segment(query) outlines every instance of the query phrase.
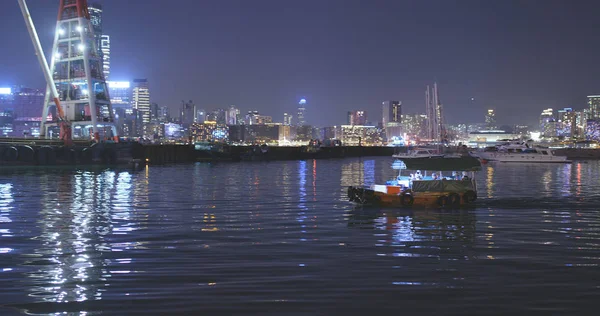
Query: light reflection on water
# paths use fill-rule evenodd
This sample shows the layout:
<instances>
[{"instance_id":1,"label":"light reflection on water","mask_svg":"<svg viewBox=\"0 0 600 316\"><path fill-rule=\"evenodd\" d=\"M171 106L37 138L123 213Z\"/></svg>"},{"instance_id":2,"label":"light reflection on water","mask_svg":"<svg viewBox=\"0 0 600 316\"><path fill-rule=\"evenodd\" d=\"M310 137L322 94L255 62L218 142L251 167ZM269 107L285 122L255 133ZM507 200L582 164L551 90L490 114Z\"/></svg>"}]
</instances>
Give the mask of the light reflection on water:
<instances>
[{"instance_id":1,"label":"light reflection on water","mask_svg":"<svg viewBox=\"0 0 600 316\"><path fill-rule=\"evenodd\" d=\"M232 164L198 164L148 168L136 173L121 170L71 171L24 170L0 175L0 283L0 307L40 314L104 312L110 314L151 311L158 314L268 312L323 313L408 310L430 314L441 308L476 314L545 310L575 312L595 302L590 295L600 287L596 277L600 246L598 201L600 162L577 162L571 165L488 164L477 174L479 199L475 207L462 210L403 210L357 207L346 201L346 186L384 182L395 175L389 157Z\"/></svg>"}]
</instances>

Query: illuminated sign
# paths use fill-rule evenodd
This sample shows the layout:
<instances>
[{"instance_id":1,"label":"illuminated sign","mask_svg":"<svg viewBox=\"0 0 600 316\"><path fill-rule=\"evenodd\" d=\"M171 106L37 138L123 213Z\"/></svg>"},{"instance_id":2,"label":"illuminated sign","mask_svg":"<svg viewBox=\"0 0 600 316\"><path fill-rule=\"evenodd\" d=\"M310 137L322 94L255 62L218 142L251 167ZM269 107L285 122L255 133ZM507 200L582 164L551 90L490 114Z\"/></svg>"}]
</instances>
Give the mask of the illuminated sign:
<instances>
[{"instance_id":1,"label":"illuminated sign","mask_svg":"<svg viewBox=\"0 0 600 316\"><path fill-rule=\"evenodd\" d=\"M109 88L118 89L130 88L130 82L123 82L111 81L107 81L107 84Z\"/></svg>"},{"instance_id":2,"label":"illuminated sign","mask_svg":"<svg viewBox=\"0 0 600 316\"><path fill-rule=\"evenodd\" d=\"M0 95L8 95L12 93L11 88L0 88Z\"/></svg>"}]
</instances>

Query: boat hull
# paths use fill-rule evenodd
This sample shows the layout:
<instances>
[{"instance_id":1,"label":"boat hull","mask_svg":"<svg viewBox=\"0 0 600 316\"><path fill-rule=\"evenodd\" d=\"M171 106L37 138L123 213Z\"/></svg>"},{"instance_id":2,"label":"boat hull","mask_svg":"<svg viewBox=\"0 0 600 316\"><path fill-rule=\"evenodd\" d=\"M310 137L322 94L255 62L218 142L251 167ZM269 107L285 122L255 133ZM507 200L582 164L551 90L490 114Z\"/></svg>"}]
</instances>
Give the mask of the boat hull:
<instances>
[{"instance_id":1,"label":"boat hull","mask_svg":"<svg viewBox=\"0 0 600 316\"><path fill-rule=\"evenodd\" d=\"M478 156L481 159L488 161L510 162L543 163L570 163L566 156L543 155L537 154L515 154L497 153L493 152L491 153L479 153Z\"/></svg>"},{"instance_id":2,"label":"boat hull","mask_svg":"<svg viewBox=\"0 0 600 316\"><path fill-rule=\"evenodd\" d=\"M349 200L358 204L402 208L437 208L441 207L450 208L455 208L467 206L473 204L477 198L476 192L470 190L459 192L442 191L440 192L417 192L407 191L400 193L385 193L366 188L349 186L348 191L348 196Z\"/></svg>"}]
</instances>

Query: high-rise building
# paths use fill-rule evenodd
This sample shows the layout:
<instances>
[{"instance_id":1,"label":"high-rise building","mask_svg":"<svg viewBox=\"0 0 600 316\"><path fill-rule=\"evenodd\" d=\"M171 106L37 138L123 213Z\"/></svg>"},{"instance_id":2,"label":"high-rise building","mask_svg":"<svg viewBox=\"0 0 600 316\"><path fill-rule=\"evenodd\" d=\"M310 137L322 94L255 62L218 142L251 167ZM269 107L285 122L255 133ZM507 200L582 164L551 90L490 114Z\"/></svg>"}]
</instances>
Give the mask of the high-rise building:
<instances>
[{"instance_id":1,"label":"high-rise building","mask_svg":"<svg viewBox=\"0 0 600 316\"><path fill-rule=\"evenodd\" d=\"M216 120L217 124L226 125L227 115L228 110L221 108L220 108L213 111L215 118L215 122Z\"/></svg>"},{"instance_id":2,"label":"high-rise building","mask_svg":"<svg viewBox=\"0 0 600 316\"><path fill-rule=\"evenodd\" d=\"M170 118L168 106L161 106L159 109L159 122L164 123L168 122Z\"/></svg>"},{"instance_id":3,"label":"high-rise building","mask_svg":"<svg viewBox=\"0 0 600 316\"><path fill-rule=\"evenodd\" d=\"M488 108L487 113L485 116L485 120L486 126L488 130L494 130L497 128L496 123L495 112L493 109L489 109Z\"/></svg>"},{"instance_id":4,"label":"high-rise building","mask_svg":"<svg viewBox=\"0 0 600 316\"><path fill-rule=\"evenodd\" d=\"M584 111L575 111L573 112L574 120L572 135L574 137L578 139L584 139L585 137L586 125L586 111L582 110Z\"/></svg>"},{"instance_id":5,"label":"high-rise building","mask_svg":"<svg viewBox=\"0 0 600 316\"><path fill-rule=\"evenodd\" d=\"M101 4L97 3L91 3L88 7L88 11L90 16L90 20L92 27L94 35L95 48L97 51L97 55L100 56L102 63L102 72L104 76L105 80L107 80L110 73L110 39L108 35L104 34L103 29L103 8Z\"/></svg>"},{"instance_id":6,"label":"high-rise building","mask_svg":"<svg viewBox=\"0 0 600 316\"><path fill-rule=\"evenodd\" d=\"M386 137L389 142L393 137L400 138L402 134L402 129L401 125L402 119L402 107L401 109L402 103L399 101L386 101L382 103L383 114L382 112L382 125L385 130Z\"/></svg>"},{"instance_id":7,"label":"high-rise building","mask_svg":"<svg viewBox=\"0 0 600 316\"><path fill-rule=\"evenodd\" d=\"M366 111L359 110L357 111L349 111L348 114L347 124L350 125L366 125L367 120L367 116Z\"/></svg>"},{"instance_id":8,"label":"high-rise building","mask_svg":"<svg viewBox=\"0 0 600 316\"><path fill-rule=\"evenodd\" d=\"M150 98L149 87L147 79L134 79L133 84L132 97L133 109L137 110L140 113L141 123L144 124L150 123L151 119L150 102Z\"/></svg>"},{"instance_id":9,"label":"high-rise building","mask_svg":"<svg viewBox=\"0 0 600 316\"><path fill-rule=\"evenodd\" d=\"M196 113L196 106L192 100L187 101L183 100L182 101L180 111L180 123L183 124L190 124L195 123L197 118Z\"/></svg>"},{"instance_id":10,"label":"high-rise building","mask_svg":"<svg viewBox=\"0 0 600 316\"><path fill-rule=\"evenodd\" d=\"M7 87L0 87L0 112L4 112L8 110L12 110L13 95L12 90L11 88Z\"/></svg>"},{"instance_id":11,"label":"high-rise building","mask_svg":"<svg viewBox=\"0 0 600 316\"><path fill-rule=\"evenodd\" d=\"M113 124L113 113L105 81L102 72L102 63L93 29L90 28L92 18L88 12L87 1L83 0L60 1L55 40L52 49L52 58L50 69L54 79L66 120L70 121L73 138L112 138L116 133L116 129ZM46 122L45 119L51 111L55 111L56 105L52 96L52 91L47 90L42 115L43 119L40 128L40 135L51 135L46 131L59 129L58 121ZM60 133L52 133L56 136Z\"/></svg>"},{"instance_id":12,"label":"high-rise building","mask_svg":"<svg viewBox=\"0 0 600 316\"><path fill-rule=\"evenodd\" d=\"M556 120L553 113L553 109L552 108L548 108L548 109L543 110L540 116L540 128L541 136L546 137L552 137L556 136Z\"/></svg>"},{"instance_id":13,"label":"high-rise building","mask_svg":"<svg viewBox=\"0 0 600 316\"><path fill-rule=\"evenodd\" d=\"M110 73L110 39L109 35L102 34L101 39L101 44L100 48L102 53L103 69L103 73L106 80L108 80Z\"/></svg>"},{"instance_id":14,"label":"high-rise building","mask_svg":"<svg viewBox=\"0 0 600 316\"><path fill-rule=\"evenodd\" d=\"M103 34L103 12L102 5L98 3L92 3L88 5L88 10L90 18L90 22L92 26L96 48L98 50L97 54L101 56L102 53L100 49L101 47L101 38Z\"/></svg>"},{"instance_id":15,"label":"high-rise building","mask_svg":"<svg viewBox=\"0 0 600 316\"><path fill-rule=\"evenodd\" d=\"M412 139L419 138L425 138L427 133L427 116L424 114L402 114L402 128L403 134L405 134Z\"/></svg>"},{"instance_id":16,"label":"high-rise building","mask_svg":"<svg viewBox=\"0 0 600 316\"><path fill-rule=\"evenodd\" d=\"M156 103L151 103L150 107L151 117L151 121L154 122L158 122L159 120L159 112L160 108L158 104Z\"/></svg>"},{"instance_id":17,"label":"high-rise building","mask_svg":"<svg viewBox=\"0 0 600 316\"><path fill-rule=\"evenodd\" d=\"M284 125L288 126L292 125L292 121L293 115L286 113L284 113L283 124Z\"/></svg>"},{"instance_id":18,"label":"high-rise building","mask_svg":"<svg viewBox=\"0 0 600 316\"><path fill-rule=\"evenodd\" d=\"M598 120L600 120L600 95L589 95L591 96L587 96L588 100L588 104L589 116L587 119Z\"/></svg>"},{"instance_id":19,"label":"high-rise building","mask_svg":"<svg viewBox=\"0 0 600 316\"><path fill-rule=\"evenodd\" d=\"M41 118L41 109L43 108L45 95L43 91L44 90L21 87L20 86L20 90L13 93L12 107L14 115L18 118L22 118L27 117L27 118L36 117Z\"/></svg>"},{"instance_id":20,"label":"high-rise building","mask_svg":"<svg viewBox=\"0 0 600 316\"><path fill-rule=\"evenodd\" d=\"M558 110L557 121L557 136L566 137L570 137L574 136L575 124L576 122L574 113L572 108L565 108Z\"/></svg>"},{"instance_id":21,"label":"high-rise building","mask_svg":"<svg viewBox=\"0 0 600 316\"><path fill-rule=\"evenodd\" d=\"M127 81L122 82L116 81L107 81L107 84L110 98L113 108L115 109L119 108L130 109L132 108L131 100L132 94L131 83Z\"/></svg>"},{"instance_id":22,"label":"high-rise building","mask_svg":"<svg viewBox=\"0 0 600 316\"><path fill-rule=\"evenodd\" d=\"M226 124L229 125L237 125L237 117L239 113L239 110L234 106L236 105L231 105L227 111L226 114Z\"/></svg>"},{"instance_id":23,"label":"high-rise building","mask_svg":"<svg viewBox=\"0 0 600 316\"><path fill-rule=\"evenodd\" d=\"M298 126L305 126L306 124L305 116L307 100L303 98L299 101L297 111L297 120Z\"/></svg>"},{"instance_id":24,"label":"high-rise building","mask_svg":"<svg viewBox=\"0 0 600 316\"><path fill-rule=\"evenodd\" d=\"M206 118L207 114L206 110L202 109L196 109L194 121L197 123L203 123L208 120Z\"/></svg>"}]
</instances>

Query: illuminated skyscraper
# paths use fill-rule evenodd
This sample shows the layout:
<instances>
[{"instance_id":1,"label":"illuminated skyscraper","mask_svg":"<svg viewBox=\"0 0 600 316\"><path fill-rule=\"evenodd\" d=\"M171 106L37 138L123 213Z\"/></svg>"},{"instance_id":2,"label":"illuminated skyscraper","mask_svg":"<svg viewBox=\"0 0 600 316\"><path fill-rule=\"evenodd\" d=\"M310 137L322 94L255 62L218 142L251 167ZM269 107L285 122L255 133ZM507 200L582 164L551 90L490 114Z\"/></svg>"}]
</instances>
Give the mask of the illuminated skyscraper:
<instances>
[{"instance_id":1,"label":"illuminated skyscraper","mask_svg":"<svg viewBox=\"0 0 600 316\"><path fill-rule=\"evenodd\" d=\"M94 37L98 51L98 55L101 57L103 65L103 75L107 81L110 71L110 39L108 35L104 34L103 29L103 10L102 5L97 3L93 3L88 6L88 10L90 15L90 20L94 33Z\"/></svg>"},{"instance_id":2,"label":"illuminated skyscraper","mask_svg":"<svg viewBox=\"0 0 600 316\"><path fill-rule=\"evenodd\" d=\"M100 50L101 46L101 37L103 33L103 27L102 16L103 14L102 5L96 3L92 3L88 6L88 10L90 17L90 21L94 34L94 39L96 43L96 47L99 51L98 50L98 55L102 55Z\"/></svg>"},{"instance_id":3,"label":"illuminated skyscraper","mask_svg":"<svg viewBox=\"0 0 600 316\"><path fill-rule=\"evenodd\" d=\"M386 137L388 141L395 137L401 137L402 133L402 129L401 125L402 119L402 103L399 101L386 101L382 103L383 114L382 117L382 125L385 130Z\"/></svg>"},{"instance_id":4,"label":"illuminated skyscraper","mask_svg":"<svg viewBox=\"0 0 600 316\"><path fill-rule=\"evenodd\" d=\"M366 111L362 111L360 110L358 111L352 111L348 112L348 119L347 124L350 125L366 125L367 120L367 116Z\"/></svg>"},{"instance_id":5,"label":"illuminated skyscraper","mask_svg":"<svg viewBox=\"0 0 600 316\"><path fill-rule=\"evenodd\" d=\"M589 95L591 96L587 96L588 100L588 103L589 115L588 119L599 120L600 120L600 95Z\"/></svg>"},{"instance_id":6,"label":"illuminated skyscraper","mask_svg":"<svg viewBox=\"0 0 600 316\"><path fill-rule=\"evenodd\" d=\"M570 137L574 136L574 131L576 128L576 120L575 113L572 108L565 108L558 110L557 121L557 136Z\"/></svg>"},{"instance_id":7,"label":"illuminated skyscraper","mask_svg":"<svg viewBox=\"0 0 600 316\"><path fill-rule=\"evenodd\" d=\"M108 80L110 72L110 39L109 35L102 35L101 38L101 44L100 44L103 62L103 73L106 81L107 80Z\"/></svg>"},{"instance_id":8,"label":"illuminated skyscraper","mask_svg":"<svg viewBox=\"0 0 600 316\"><path fill-rule=\"evenodd\" d=\"M306 125L305 114L306 109L305 107L307 102L304 98L299 101L298 105L297 118L298 126L304 126Z\"/></svg>"},{"instance_id":9,"label":"illuminated skyscraper","mask_svg":"<svg viewBox=\"0 0 600 316\"><path fill-rule=\"evenodd\" d=\"M107 84L109 92L110 98L113 108L122 108L128 110L132 109L131 98L132 96L131 83L126 81L125 82L107 81Z\"/></svg>"},{"instance_id":10,"label":"illuminated skyscraper","mask_svg":"<svg viewBox=\"0 0 600 316\"><path fill-rule=\"evenodd\" d=\"M292 125L292 120L293 116L287 113L284 113L283 124L284 125L288 126Z\"/></svg>"},{"instance_id":11,"label":"illuminated skyscraper","mask_svg":"<svg viewBox=\"0 0 600 316\"><path fill-rule=\"evenodd\" d=\"M553 110L552 108L548 108L548 109L543 110L540 116L540 128L541 136L548 137L552 137L556 136L556 120L553 114Z\"/></svg>"},{"instance_id":12,"label":"illuminated skyscraper","mask_svg":"<svg viewBox=\"0 0 600 316\"><path fill-rule=\"evenodd\" d=\"M226 114L226 124L229 125L236 125L238 124L237 119L238 113L239 115L239 110L234 106L236 105L231 105L227 111Z\"/></svg>"},{"instance_id":13,"label":"illuminated skyscraper","mask_svg":"<svg viewBox=\"0 0 600 316\"><path fill-rule=\"evenodd\" d=\"M493 130L497 128L496 124L495 111L492 109L488 109L487 113L485 116L485 120L486 126L488 130Z\"/></svg>"},{"instance_id":14,"label":"illuminated skyscraper","mask_svg":"<svg viewBox=\"0 0 600 316\"><path fill-rule=\"evenodd\" d=\"M147 79L134 79L133 84L132 97L132 101L133 109L137 110L141 118L141 123L144 124L150 123L151 119L150 103L150 99L149 88Z\"/></svg>"}]
</instances>

